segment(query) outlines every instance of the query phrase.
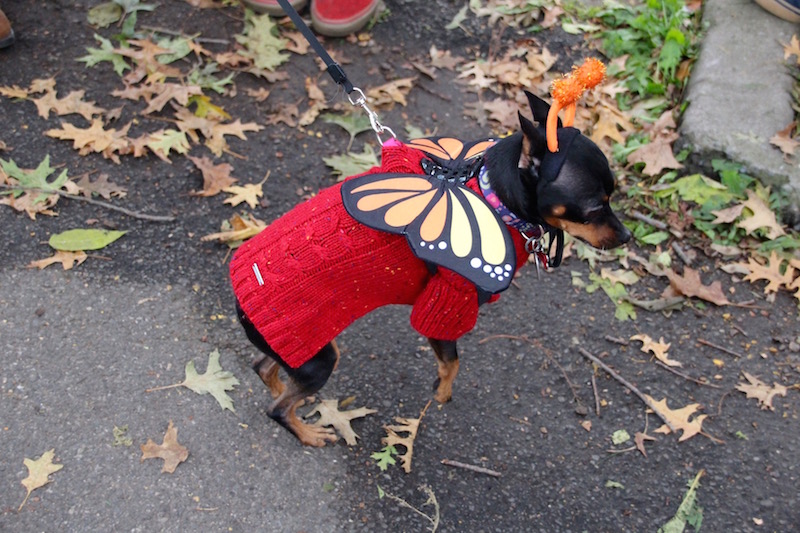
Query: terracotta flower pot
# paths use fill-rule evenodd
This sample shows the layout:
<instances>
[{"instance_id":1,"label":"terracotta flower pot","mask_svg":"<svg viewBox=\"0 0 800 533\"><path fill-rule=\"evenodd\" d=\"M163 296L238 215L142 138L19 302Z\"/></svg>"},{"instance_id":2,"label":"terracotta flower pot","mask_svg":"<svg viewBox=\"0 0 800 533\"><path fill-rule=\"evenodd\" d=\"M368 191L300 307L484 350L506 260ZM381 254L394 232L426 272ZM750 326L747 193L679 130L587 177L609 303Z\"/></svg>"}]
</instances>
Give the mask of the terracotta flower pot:
<instances>
[{"instance_id":1,"label":"terracotta flower pot","mask_svg":"<svg viewBox=\"0 0 800 533\"><path fill-rule=\"evenodd\" d=\"M788 21L798 23L800 22L800 0L755 0L759 5L776 16Z\"/></svg>"}]
</instances>

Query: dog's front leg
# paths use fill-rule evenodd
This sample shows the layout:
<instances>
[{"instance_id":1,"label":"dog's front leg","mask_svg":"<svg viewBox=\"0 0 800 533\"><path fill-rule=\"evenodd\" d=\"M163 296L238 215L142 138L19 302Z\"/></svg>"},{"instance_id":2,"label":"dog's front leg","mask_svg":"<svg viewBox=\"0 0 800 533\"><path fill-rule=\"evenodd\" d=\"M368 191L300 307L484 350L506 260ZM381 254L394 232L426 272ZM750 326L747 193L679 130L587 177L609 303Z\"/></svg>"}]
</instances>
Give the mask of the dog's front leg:
<instances>
[{"instance_id":1,"label":"dog's front leg","mask_svg":"<svg viewBox=\"0 0 800 533\"><path fill-rule=\"evenodd\" d=\"M450 401L452 394L452 384L458 374L459 364L456 341L447 341L430 338L427 338L434 351L438 362L438 377L434 383L435 398L438 402L443 403Z\"/></svg>"}]
</instances>

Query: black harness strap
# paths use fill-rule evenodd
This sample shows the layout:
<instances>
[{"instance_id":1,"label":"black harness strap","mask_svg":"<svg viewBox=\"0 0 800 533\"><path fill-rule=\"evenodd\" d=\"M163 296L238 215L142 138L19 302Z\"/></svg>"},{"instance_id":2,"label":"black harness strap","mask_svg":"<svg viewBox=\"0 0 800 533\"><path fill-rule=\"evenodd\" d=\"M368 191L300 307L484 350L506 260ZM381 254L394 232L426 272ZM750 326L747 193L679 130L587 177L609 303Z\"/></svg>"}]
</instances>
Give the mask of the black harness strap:
<instances>
[{"instance_id":1,"label":"black harness strap","mask_svg":"<svg viewBox=\"0 0 800 533\"><path fill-rule=\"evenodd\" d=\"M337 84L341 85L347 94L353 93L354 88L341 66L333 60L323 47L312 31L305 23L298 13L287 0L278 0L279 4L305 38L327 67L327 71L332 78Z\"/></svg>"}]
</instances>

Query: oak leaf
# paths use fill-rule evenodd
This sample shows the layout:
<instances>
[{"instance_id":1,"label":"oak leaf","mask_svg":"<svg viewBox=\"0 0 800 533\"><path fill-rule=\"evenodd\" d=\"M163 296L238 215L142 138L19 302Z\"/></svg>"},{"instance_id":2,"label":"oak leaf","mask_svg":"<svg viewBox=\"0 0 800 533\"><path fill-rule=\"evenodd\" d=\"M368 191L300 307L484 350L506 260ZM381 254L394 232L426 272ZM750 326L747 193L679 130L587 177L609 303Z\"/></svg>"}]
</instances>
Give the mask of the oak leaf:
<instances>
[{"instance_id":1,"label":"oak leaf","mask_svg":"<svg viewBox=\"0 0 800 533\"><path fill-rule=\"evenodd\" d=\"M23 462L28 470L29 474L26 478L21 481L22 485L26 488L27 492L25 497L18 509L19 512L27 501L32 491L45 485L50 483L49 475L63 469L63 464L57 464L53 463L55 452L53 448L43 454L36 461L25 457Z\"/></svg>"},{"instance_id":2,"label":"oak leaf","mask_svg":"<svg viewBox=\"0 0 800 533\"><path fill-rule=\"evenodd\" d=\"M773 251L766 265L762 265L752 257L749 257L747 263L741 262L734 265L745 269L749 272L744 279L752 283L761 280L766 280L769 282L763 291L766 293L773 293L778 291L781 286L789 288L792 283L793 278L794 268L790 265L787 266L785 272L781 274L782 259Z\"/></svg>"},{"instance_id":3,"label":"oak leaf","mask_svg":"<svg viewBox=\"0 0 800 533\"><path fill-rule=\"evenodd\" d=\"M653 140L637 149L628 155L627 160L629 164L644 163L645 167L642 169L642 173L649 176L659 175L665 169L678 169L683 168L682 163L678 162L673 153L672 144L680 135L676 132L665 134L659 134Z\"/></svg>"},{"instance_id":4,"label":"oak leaf","mask_svg":"<svg viewBox=\"0 0 800 533\"><path fill-rule=\"evenodd\" d=\"M0 195L0 204L6 204L18 211L26 212L31 219L35 220L36 214L56 215L51 209L57 202L59 198L58 191L74 192L75 186L73 182L69 180L66 168L55 177L51 177L55 170L49 163L49 155L47 155L35 169L20 169L13 159L7 161L0 159L0 175L9 190Z\"/></svg>"},{"instance_id":5,"label":"oak leaf","mask_svg":"<svg viewBox=\"0 0 800 533\"><path fill-rule=\"evenodd\" d=\"M161 445L157 445L151 438L145 444L140 446L142 452L141 463L146 459L163 459L164 463L161 472L173 473L179 464L185 461L188 457L189 453L187 448L179 444L177 440L177 430L170 421Z\"/></svg>"},{"instance_id":6,"label":"oak leaf","mask_svg":"<svg viewBox=\"0 0 800 533\"><path fill-rule=\"evenodd\" d=\"M147 140L146 145L154 154L167 163L171 163L169 156L171 150L181 155L186 153L190 150L190 145L185 132L172 129L162 129L149 135Z\"/></svg>"},{"instance_id":7,"label":"oak leaf","mask_svg":"<svg viewBox=\"0 0 800 533\"><path fill-rule=\"evenodd\" d=\"M101 174L92 182L88 173L82 175L80 179L76 182L81 194L87 197L97 195L109 201L114 196L120 198L126 196L127 192L126 188L109 181L109 177L106 173Z\"/></svg>"},{"instance_id":8,"label":"oak leaf","mask_svg":"<svg viewBox=\"0 0 800 533\"><path fill-rule=\"evenodd\" d=\"M333 426L350 446L356 445L358 436L350 425L350 421L356 418L360 418L377 412L376 410L363 407L345 411L338 410L338 400L334 399L329 400L322 400L303 418L309 418L318 414L320 418L313 424L320 427L327 426Z\"/></svg>"},{"instance_id":9,"label":"oak leaf","mask_svg":"<svg viewBox=\"0 0 800 533\"><path fill-rule=\"evenodd\" d=\"M766 228L766 237L769 239L774 239L785 234L785 232L777 220L775 213L772 211L765 201L760 198L754 191L747 190L748 200L742 204L752 212L752 216L742 218L736 225L745 230L748 235L752 234L756 230Z\"/></svg>"},{"instance_id":10,"label":"oak leaf","mask_svg":"<svg viewBox=\"0 0 800 533\"><path fill-rule=\"evenodd\" d=\"M50 257L30 262L27 266L27 268L36 268L43 269L53 264L61 263L63 270L69 270L83 263L88 257L84 251L71 252L65 251L56 251L54 255Z\"/></svg>"},{"instance_id":11,"label":"oak leaf","mask_svg":"<svg viewBox=\"0 0 800 533\"><path fill-rule=\"evenodd\" d=\"M785 397L788 391L787 387L776 383L771 387L756 377L748 373L743 371L743 375L749 383L742 382L736 385L736 389L745 393L747 398L753 398L757 399L761 409L775 410L772 402L775 396L778 395Z\"/></svg>"},{"instance_id":12,"label":"oak leaf","mask_svg":"<svg viewBox=\"0 0 800 533\"><path fill-rule=\"evenodd\" d=\"M162 110L167 103L173 100L182 106L186 106L189 102L189 98L194 95L203 95L202 90L199 86L193 85L186 85L174 83L155 83L150 85L153 92L153 97L149 100L148 105L142 112L145 115Z\"/></svg>"},{"instance_id":13,"label":"oak leaf","mask_svg":"<svg viewBox=\"0 0 800 533\"><path fill-rule=\"evenodd\" d=\"M464 61L463 58L452 56L451 50L438 50L436 46L432 45L429 51L431 62L430 62L433 67L441 69L454 70L456 66Z\"/></svg>"},{"instance_id":14,"label":"oak leaf","mask_svg":"<svg viewBox=\"0 0 800 533\"><path fill-rule=\"evenodd\" d=\"M263 197L263 185L269 176L268 172L261 182L254 184L246 184L242 186L234 185L223 189L223 191L233 195L224 201L225 204L229 204L235 207L243 202L247 203L251 209L255 208L259 202L259 198Z\"/></svg>"},{"instance_id":15,"label":"oak leaf","mask_svg":"<svg viewBox=\"0 0 800 533\"><path fill-rule=\"evenodd\" d=\"M675 360L670 359L667 353L672 343L665 343L662 336L657 343L652 338L645 334L638 334L630 337L630 340L637 340L643 343L641 351L645 353L651 353L660 361L666 365L672 367L679 367L683 364Z\"/></svg>"},{"instance_id":16,"label":"oak leaf","mask_svg":"<svg viewBox=\"0 0 800 533\"><path fill-rule=\"evenodd\" d=\"M732 223L740 216L744 208L744 204L737 204L727 208L710 212L716 217L712 222L712 224Z\"/></svg>"},{"instance_id":17,"label":"oak leaf","mask_svg":"<svg viewBox=\"0 0 800 533\"><path fill-rule=\"evenodd\" d=\"M420 424L431 402L429 401L422 410L418 418L411 419L403 417L395 417L394 419L397 424L393 425L383 426L387 432L387 436L381 440L384 445L393 447L397 445L403 446L406 450L403 454L399 456L403 468L406 473L410 473L413 454L413 450L414 442L417 436ZM405 436L401 436L400 433L405 433Z\"/></svg>"},{"instance_id":18,"label":"oak leaf","mask_svg":"<svg viewBox=\"0 0 800 533\"><path fill-rule=\"evenodd\" d=\"M606 105L602 105L597 108L598 118L593 127L590 137L596 144L601 144L604 139L608 138L618 143L624 143L627 132L634 129L633 125L621 112Z\"/></svg>"},{"instance_id":19,"label":"oak leaf","mask_svg":"<svg viewBox=\"0 0 800 533\"><path fill-rule=\"evenodd\" d=\"M243 140L247 139L244 132L254 132L262 130L263 126L253 122L241 123L238 118L235 122L223 124L221 123L214 123L207 132L204 132L206 139L205 145L217 156L221 156L224 151L228 149L228 145L225 136L228 135L233 135Z\"/></svg>"},{"instance_id":20,"label":"oak leaf","mask_svg":"<svg viewBox=\"0 0 800 533\"><path fill-rule=\"evenodd\" d=\"M800 143L797 139L793 138L792 135L796 127L796 122L792 122L784 129L778 132L772 137L770 139L770 143L780 149L786 157L787 156L794 155Z\"/></svg>"},{"instance_id":21,"label":"oak leaf","mask_svg":"<svg viewBox=\"0 0 800 533\"><path fill-rule=\"evenodd\" d=\"M202 173L204 183L202 190L191 192L191 195L207 197L213 196L219 193L224 189L231 186L238 180L230 175L234 168L230 164L226 163L215 165L212 160L207 157L197 157L187 156Z\"/></svg>"},{"instance_id":22,"label":"oak leaf","mask_svg":"<svg viewBox=\"0 0 800 533\"><path fill-rule=\"evenodd\" d=\"M800 42L796 34L791 37L789 44L781 43L784 48L784 60L788 60L792 55L794 55L798 64L800 64Z\"/></svg>"},{"instance_id":23,"label":"oak leaf","mask_svg":"<svg viewBox=\"0 0 800 533\"><path fill-rule=\"evenodd\" d=\"M222 231L207 235L201 238L202 241L210 241L215 240L227 244L232 247L237 247L244 241L260 233L267 225L264 221L258 219L248 214L241 216L236 213L230 220L223 223Z\"/></svg>"},{"instance_id":24,"label":"oak leaf","mask_svg":"<svg viewBox=\"0 0 800 533\"><path fill-rule=\"evenodd\" d=\"M367 91L367 97L369 101L377 107L386 106L392 106L395 102L403 106L407 105L406 97L414 85L417 77L408 77L406 78L400 78L376 87L374 87Z\"/></svg>"},{"instance_id":25,"label":"oak leaf","mask_svg":"<svg viewBox=\"0 0 800 533\"><path fill-rule=\"evenodd\" d=\"M688 405L682 408L674 410L668 408L666 398L656 402L651 396L644 394L655 408L660 417L669 421L671 425L683 433L678 440L680 442L684 441L702 432L702 423L707 418L706 414L693 416L701 406L697 403ZM672 431L666 423L654 431L658 433L669 435Z\"/></svg>"},{"instance_id":26,"label":"oak leaf","mask_svg":"<svg viewBox=\"0 0 800 533\"><path fill-rule=\"evenodd\" d=\"M91 121L95 115L99 115L106 111L103 108L97 107L94 102L89 102L83 101L84 91L82 90L70 92L66 97L59 99L54 89L46 92L41 98L31 99L37 107L38 113L40 117L47 119L51 111L55 112L59 116L70 114L78 114L88 121Z\"/></svg>"},{"instance_id":27,"label":"oak leaf","mask_svg":"<svg viewBox=\"0 0 800 533\"><path fill-rule=\"evenodd\" d=\"M665 270L665 275L669 278L671 288L687 297L697 297L715 304L719 306L732 304L723 293L721 281L715 281L708 285L703 285L700 279L699 272L685 266L683 276L679 275L672 270Z\"/></svg>"}]
</instances>

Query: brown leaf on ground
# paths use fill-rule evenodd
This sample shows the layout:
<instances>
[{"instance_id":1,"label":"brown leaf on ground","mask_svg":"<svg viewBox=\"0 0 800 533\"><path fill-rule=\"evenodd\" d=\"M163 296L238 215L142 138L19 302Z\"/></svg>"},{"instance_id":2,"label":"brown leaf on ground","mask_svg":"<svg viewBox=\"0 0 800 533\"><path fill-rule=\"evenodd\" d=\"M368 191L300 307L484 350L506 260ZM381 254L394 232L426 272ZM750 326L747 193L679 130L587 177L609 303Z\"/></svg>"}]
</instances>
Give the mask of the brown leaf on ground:
<instances>
[{"instance_id":1,"label":"brown leaf on ground","mask_svg":"<svg viewBox=\"0 0 800 533\"><path fill-rule=\"evenodd\" d=\"M141 463L146 459L161 458L164 462L161 472L173 473L179 464L185 461L188 457L189 453L187 448L179 444L177 440L177 430L170 421L163 440L162 444L158 445L150 438L145 444L140 446L142 452Z\"/></svg>"},{"instance_id":2,"label":"brown leaf on ground","mask_svg":"<svg viewBox=\"0 0 800 533\"><path fill-rule=\"evenodd\" d=\"M190 96L199 95L203 95L202 90L199 86L174 83L156 83L151 85L153 92L151 99L149 100L148 105L142 112L145 115L161 111L168 102L174 101L181 106L187 106Z\"/></svg>"},{"instance_id":3,"label":"brown leaf on ground","mask_svg":"<svg viewBox=\"0 0 800 533\"><path fill-rule=\"evenodd\" d=\"M20 482L27 490L26 496L18 509L19 512L27 501L32 491L45 485L50 483L49 475L58 471L63 468L63 464L56 464L52 462L55 455L54 448L42 454L36 461L24 457L23 462L30 474Z\"/></svg>"},{"instance_id":4,"label":"brown leaf on ground","mask_svg":"<svg viewBox=\"0 0 800 533\"><path fill-rule=\"evenodd\" d=\"M109 181L109 174L102 174L98 175L97 179L93 181L89 178L89 173L85 173L76 183L82 195L86 197L90 197L95 194L109 201L114 196L120 198L126 196L127 192L126 188Z\"/></svg>"},{"instance_id":5,"label":"brown leaf on ground","mask_svg":"<svg viewBox=\"0 0 800 533\"><path fill-rule=\"evenodd\" d=\"M634 438L634 442L637 449L641 452L643 456L647 457L646 450L644 445L645 441L653 441L657 440L654 437L650 436L645 433L641 432L636 432Z\"/></svg>"},{"instance_id":6,"label":"brown leaf on ground","mask_svg":"<svg viewBox=\"0 0 800 533\"><path fill-rule=\"evenodd\" d=\"M367 92L368 101L376 107L391 107L394 103L398 103L403 106L407 105L406 97L414 85L417 79L416 77L409 77L405 78L400 78L376 87L371 88Z\"/></svg>"},{"instance_id":7,"label":"brown leaf on ground","mask_svg":"<svg viewBox=\"0 0 800 533\"><path fill-rule=\"evenodd\" d=\"M700 279L699 272L686 266L682 277L672 270L665 270L665 275L669 278L671 287L680 294L689 297L697 297L719 306L732 304L723 293L721 281L716 281L708 285L703 285Z\"/></svg>"},{"instance_id":8,"label":"brown leaf on ground","mask_svg":"<svg viewBox=\"0 0 800 533\"><path fill-rule=\"evenodd\" d=\"M36 261L33 261L27 265L27 268L36 268L43 269L53 264L61 263L63 270L69 270L83 263L88 257L86 253L82 251L73 252L65 251L56 251L54 255L50 257Z\"/></svg>"},{"instance_id":9,"label":"brown leaf on ground","mask_svg":"<svg viewBox=\"0 0 800 533\"><path fill-rule=\"evenodd\" d=\"M678 162L673 153L672 144L680 136L676 131L668 134L661 134L657 136L647 144L637 149L628 155L627 160L629 164L644 163L645 167L642 169L642 173L649 176L659 175L665 169L678 169L683 168L682 163Z\"/></svg>"},{"instance_id":10,"label":"brown leaf on ground","mask_svg":"<svg viewBox=\"0 0 800 533\"><path fill-rule=\"evenodd\" d=\"M329 400L322 400L319 404L315 405L313 410L306 415L305 419L317 414L321 417L316 421L314 425L319 426L333 426L339 433L348 445L352 446L356 445L358 436L350 425L350 421L356 418L360 418L378 412L375 410L364 407L345 411L339 411L338 406L338 400L334 399Z\"/></svg>"},{"instance_id":11,"label":"brown leaf on ground","mask_svg":"<svg viewBox=\"0 0 800 533\"><path fill-rule=\"evenodd\" d=\"M737 204L727 208L714 211L712 211L716 218L712 222L712 224L732 223L740 216L744 208L744 204Z\"/></svg>"},{"instance_id":12,"label":"brown leaf on ground","mask_svg":"<svg viewBox=\"0 0 800 533\"><path fill-rule=\"evenodd\" d=\"M78 128L67 122L62 123L62 128L47 130L44 135L63 140L73 140L73 148L77 149L80 155L87 155L92 152L102 153L104 157L119 163L119 154L126 153L130 147L130 143L127 137L127 132L130 127L130 123L120 129L111 128L105 129L102 120L94 119L89 128Z\"/></svg>"},{"instance_id":13,"label":"brown leaf on ground","mask_svg":"<svg viewBox=\"0 0 800 533\"><path fill-rule=\"evenodd\" d=\"M226 163L215 165L212 160L205 156L201 158L190 156L187 156L201 172L204 180L203 189L199 191L194 191L190 193L191 195L207 197L213 196L220 193L226 188L231 186L238 180L230 175L233 170L232 166Z\"/></svg>"},{"instance_id":14,"label":"brown leaf on ground","mask_svg":"<svg viewBox=\"0 0 800 533\"><path fill-rule=\"evenodd\" d=\"M597 107L598 118L593 127L590 137L595 143L600 144L607 138L619 143L624 143L628 132L633 131L634 125L619 111L604 104Z\"/></svg>"},{"instance_id":15,"label":"brown leaf on ground","mask_svg":"<svg viewBox=\"0 0 800 533\"><path fill-rule=\"evenodd\" d=\"M432 45L429 52L431 60L431 65L436 68L445 69L453 71L458 65L465 60L462 58L452 56L451 51L447 50L442 51L437 49L435 45Z\"/></svg>"},{"instance_id":16,"label":"brown leaf on ground","mask_svg":"<svg viewBox=\"0 0 800 533\"><path fill-rule=\"evenodd\" d=\"M756 377L748 373L743 371L743 375L749 383L742 382L736 385L736 389L745 393L747 398L754 398L758 400L761 409L775 410L772 401L777 394L785 397L788 391L787 387L776 383L771 387Z\"/></svg>"},{"instance_id":17,"label":"brown leaf on ground","mask_svg":"<svg viewBox=\"0 0 800 533\"><path fill-rule=\"evenodd\" d=\"M652 338L645 334L638 334L630 337L630 340L637 340L643 343L641 351L645 353L651 353L660 361L666 365L672 367L679 367L683 364L675 360L670 359L667 353L672 343L665 343L662 336L657 343Z\"/></svg>"},{"instance_id":18,"label":"brown leaf on ground","mask_svg":"<svg viewBox=\"0 0 800 533\"><path fill-rule=\"evenodd\" d=\"M383 426L387 433L387 437L382 439L382 443L387 446L393 446L398 445L402 446L406 449L405 453L399 456L403 468L406 473L410 473L413 454L413 446L418 433L420 423L426 412L431 402L429 401L421 412L418 418L412 419L401 417L393 418L398 423L394 425ZM407 435L401 437L400 433L406 433Z\"/></svg>"},{"instance_id":19,"label":"brown leaf on ground","mask_svg":"<svg viewBox=\"0 0 800 533\"><path fill-rule=\"evenodd\" d=\"M777 292L783 285L788 289L792 283L794 270L791 264L787 266L783 274L780 272L783 261L774 250L764 266L753 258L755 257L749 257L747 263L741 262L734 265L745 269L750 273L745 276L746 281L754 282L761 280L765 280L769 282L763 291L766 293L772 293Z\"/></svg>"},{"instance_id":20,"label":"brown leaf on ground","mask_svg":"<svg viewBox=\"0 0 800 533\"><path fill-rule=\"evenodd\" d=\"M796 59L798 65L800 65L800 42L796 34L791 37L789 44L781 43L784 48L784 60L788 60L793 54Z\"/></svg>"},{"instance_id":21,"label":"brown leaf on ground","mask_svg":"<svg viewBox=\"0 0 800 533\"><path fill-rule=\"evenodd\" d=\"M221 156L224 151L228 150L228 145L225 136L235 136L243 140L248 140L244 132L256 132L265 128L253 122L241 123L238 118L233 122L224 124L220 123L214 124L206 135L205 145L217 156Z\"/></svg>"},{"instance_id":22,"label":"brown leaf on ground","mask_svg":"<svg viewBox=\"0 0 800 533\"><path fill-rule=\"evenodd\" d=\"M235 214L227 223L223 223L222 231L207 235L201 238L202 241L210 241L214 240L228 244L233 247L261 232L267 225L264 221L260 220L249 214L241 215Z\"/></svg>"},{"instance_id":23,"label":"brown leaf on ground","mask_svg":"<svg viewBox=\"0 0 800 533\"><path fill-rule=\"evenodd\" d=\"M776 216L767 203L758 196L754 191L747 190L748 200L742 204L753 213L752 216L742 218L736 225L745 230L749 236L757 229L767 228L766 238L773 239L786 234L777 219Z\"/></svg>"},{"instance_id":24,"label":"brown leaf on ground","mask_svg":"<svg viewBox=\"0 0 800 533\"><path fill-rule=\"evenodd\" d=\"M254 99L258 102L262 102L266 100L270 95L270 91L263 87L258 88L260 89L255 89L249 88L245 89L245 93L249 96Z\"/></svg>"},{"instance_id":25,"label":"brown leaf on ground","mask_svg":"<svg viewBox=\"0 0 800 533\"><path fill-rule=\"evenodd\" d=\"M797 125L797 122L792 122L784 129L778 132L772 137L770 139L770 143L780 149L784 154L786 156L794 155L797 148L800 144L800 141L792 137L792 133L794 132Z\"/></svg>"},{"instance_id":26,"label":"brown leaf on ground","mask_svg":"<svg viewBox=\"0 0 800 533\"><path fill-rule=\"evenodd\" d=\"M105 109L96 106L94 102L89 102L83 101L84 91L82 90L70 92L66 97L59 99L54 89L45 93L42 97L30 100L35 103L40 117L47 119L51 111L55 112L59 116L71 114L78 114L88 121L92 121L94 116L104 113Z\"/></svg>"},{"instance_id":27,"label":"brown leaf on ground","mask_svg":"<svg viewBox=\"0 0 800 533\"><path fill-rule=\"evenodd\" d=\"M668 408L666 398L656 402L650 395L644 394L657 409L659 416L669 421L676 430L681 430L682 434L678 440L680 442L684 441L702 432L702 423L707 418L706 414L699 415L692 417L701 406L697 403L688 405L682 408L674 410ZM660 433L668 435L673 431L665 424L654 431Z\"/></svg>"}]
</instances>

